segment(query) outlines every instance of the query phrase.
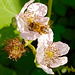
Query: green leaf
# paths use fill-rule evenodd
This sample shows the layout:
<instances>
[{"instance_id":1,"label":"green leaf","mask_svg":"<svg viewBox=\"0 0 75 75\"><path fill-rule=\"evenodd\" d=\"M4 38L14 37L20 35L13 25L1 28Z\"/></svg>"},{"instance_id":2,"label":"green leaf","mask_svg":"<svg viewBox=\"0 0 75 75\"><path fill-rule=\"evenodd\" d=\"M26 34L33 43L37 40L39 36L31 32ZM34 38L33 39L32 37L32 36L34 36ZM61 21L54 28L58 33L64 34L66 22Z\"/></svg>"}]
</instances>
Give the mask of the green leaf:
<instances>
[{"instance_id":1,"label":"green leaf","mask_svg":"<svg viewBox=\"0 0 75 75\"><path fill-rule=\"evenodd\" d=\"M4 27L5 26L10 25L11 21L11 18L15 16L15 15L19 13L23 5L21 7L20 3L21 5L20 0L0 0L0 28Z\"/></svg>"},{"instance_id":2,"label":"green leaf","mask_svg":"<svg viewBox=\"0 0 75 75\"><path fill-rule=\"evenodd\" d=\"M74 8L75 8L75 0L60 0L61 2Z\"/></svg>"},{"instance_id":3,"label":"green leaf","mask_svg":"<svg viewBox=\"0 0 75 75\"><path fill-rule=\"evenodd\" d=\"M6 68L1 65L0 66L0 75L17 75L16 72L8 68Z\"/></svg>"},{"instance_id":4,"label":"green leaf","mask_svg":"<svg viewBox=\"0 0 75 75\"><path fill-rule=\"evenodd\" d=\"M61 40L61 34L64 34L65 30L65 27L63 25L59 24L57 25L53 28L54 34L54 41L58 41Z\"/></svg>"},{"instance_id":5,"label":"green leaf","mask_svg":"<svg viewBox=\"0 0 75 75\"><path fill-rule=\"evenodd\" d=\"M8 53L2 49L5 47L0 47L0 64L5 65L3 66L8 66L10 64L10 60L8 58Z\"/></svg>"},{"instance_id":6,"label":"green leaf","mask_svg":"<svg viewBox=\"0 0 75 75\"><path fill-rule=\"evenodd\" d=\"M67 40L74 40L75 39L75 35L72 34L75 34L75 30L68 28L70 29L66 29L65 33L63 34L63 38L65 38Z\"/></svg>"},{"instance_id":7,"label":"green leaf","mask_svg":"<svg viewBox=\"0 0 75 75\"><path fill-rule=\"evenodd\" d=\"M41 68L34 68L34 69L31 74L32 75L48 75L48 74L44 72Z\"/></svg>"},{"instance_id":8,"label":"green leaf","mask_svg":"<svg viewBox=\"0 0 75 75\"><path fill-rule=\"evenodd\" d=\"M57 24L54 28L54 32L58 33L59 34L66 32L65 31L65 29L63 25L59 24Z\"/></svg>"},{"instance_id":9,"label":"green leaf","mask_svg":"<svg viewBox=\"0 0 75 75\"><path fill-rule=\"evenodd\" d=\"M18 75L31 75L31 71L32 72L34 67L35 67L34 61L34 57L32 52L29 50L29 53L24 54L21 58L16 61L18 62L14 62L15 70L16 70Z\"/></svg>"},{"instance_id":10,"label":"green leaf","mask_svg":"<svg viewBox=\"0 0 75 75\"><path fill-rule=\"evenodd\" d=\"M59 1L57 0L53 0L53 8L54 12L55 12L60 15L63 16L65 16L67 8L66 6Z\"/></svg>"},{"instance_id":11,"label":"green leaf","mask_svg":"<svg viewBox=\"0 0 75 75\"><path fill-rule=\"evenodd\" d=\"M62 17L58 19L57 24L63 24L61 25L66 26L68 22L68 19L66 17Z\"/></svg>"},{"instance_id":12,"label":"green leaf","mask_svg":"<svg viewBox=\"0 0 75 75\"><path fill-rule=\"evenodd\" d=\"M73 13L72 15L69 19L69 24L68 22L69 26L74 27L75 25L75 15Z\"/></svg>"},{"instance_id":13,"label":"green leaf","mask_svg":"<svg viewBox=\"0 0 75 75\"><path fill-rule=\"evenodd\" d=\"M5 39L6 41L8 38L11 39L17 36L17 34L15 34L14 30L16 29L12 27L14 26L10 25L9 27L5 27L1 29L0 30L0 45L1 47Z\"/></svg>"}]
</instances>

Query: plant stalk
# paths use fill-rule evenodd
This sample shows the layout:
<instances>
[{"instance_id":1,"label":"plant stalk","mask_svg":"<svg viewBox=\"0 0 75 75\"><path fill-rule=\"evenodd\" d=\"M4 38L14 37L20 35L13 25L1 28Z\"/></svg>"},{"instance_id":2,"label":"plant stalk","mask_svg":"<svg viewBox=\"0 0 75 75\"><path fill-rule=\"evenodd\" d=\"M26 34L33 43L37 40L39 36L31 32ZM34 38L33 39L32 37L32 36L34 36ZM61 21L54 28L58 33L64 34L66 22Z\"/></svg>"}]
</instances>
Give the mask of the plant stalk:
<instances>
[{"instance_id":1,"label":"plant stalk","mask_svg":"<svg viewBox=\"0 0 75 75\"><path fill-rule=\"evenodd\" d=\"M52 0L49 0L48 3L48 16L51 20L51 16L52 4Z\"/></svg>"}]
</instances>

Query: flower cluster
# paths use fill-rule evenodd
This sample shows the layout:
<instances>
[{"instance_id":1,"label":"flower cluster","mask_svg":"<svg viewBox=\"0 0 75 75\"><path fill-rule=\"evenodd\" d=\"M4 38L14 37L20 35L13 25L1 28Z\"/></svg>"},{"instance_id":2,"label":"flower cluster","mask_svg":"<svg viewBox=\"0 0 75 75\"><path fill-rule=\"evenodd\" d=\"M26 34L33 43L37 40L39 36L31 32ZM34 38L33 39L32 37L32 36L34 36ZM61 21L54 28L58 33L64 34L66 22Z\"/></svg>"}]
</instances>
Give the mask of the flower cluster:
<instances>
[{"instance_id":1,"label":"flower cluster","mask_svg":"<svg viewBox=\"0 0 75 75\"><path fill-rule=\"evenodd\" d=\"M20 34L22 38L29 40L34 40L38 39L38 46L36 50L36 59L39 64L44 71L49 74L54 74L54 73L51 68L59 67L60 66L66 64L68 60L66 56L62 56L68 53L70 48L69 47L68 45L59 41L60 42L53 42L53 33L52 28L51 30L49 23L48 25L49 19L49 17L45 17L45 16L47 13L47 6L41 3L34 3L33 4L34 0L30 0L30 1L26 3L20 12L19 15L16 15L17 25L18 32L19 31L22 33Z\"/></svg>"}]
</instances>

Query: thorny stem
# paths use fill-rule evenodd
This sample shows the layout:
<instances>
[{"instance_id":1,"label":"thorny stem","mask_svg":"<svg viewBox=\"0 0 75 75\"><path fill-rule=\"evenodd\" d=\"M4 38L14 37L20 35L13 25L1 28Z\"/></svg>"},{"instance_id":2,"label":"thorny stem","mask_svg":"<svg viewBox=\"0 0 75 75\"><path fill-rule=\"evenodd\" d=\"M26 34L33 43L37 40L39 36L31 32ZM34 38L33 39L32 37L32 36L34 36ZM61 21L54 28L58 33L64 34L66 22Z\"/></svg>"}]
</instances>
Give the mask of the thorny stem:
<instances>
[{"instance_id":1,"label":"thorny stem","mask_svg":"<svg viewBox=\"0 0 75 75\"><path fill-rule=\"evenodd\" d=\"M48 17L51 18L51 14L52 6L52 0L49 0L48 3Z\"/></svg>"}]
</instances>

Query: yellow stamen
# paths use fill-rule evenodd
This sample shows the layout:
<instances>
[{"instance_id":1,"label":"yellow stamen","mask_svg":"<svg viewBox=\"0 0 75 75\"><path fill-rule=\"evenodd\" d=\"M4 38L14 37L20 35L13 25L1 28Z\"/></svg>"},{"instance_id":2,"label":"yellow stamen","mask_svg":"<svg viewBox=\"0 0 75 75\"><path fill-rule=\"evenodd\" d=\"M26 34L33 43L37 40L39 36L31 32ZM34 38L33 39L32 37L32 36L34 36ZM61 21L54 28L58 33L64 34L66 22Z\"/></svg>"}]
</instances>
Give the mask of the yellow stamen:
<instances>
[{"instance_id":1,"label":"yellow stamen","mask_svg":"<svg viewBox=\"0 0 75 75\"><path fill-rule=\"evenodd\" d=\"M52 58L53 54L51 51L48 51L44 54L47 54L49 58Z\"/></svg>"},{"instance_id":2,"label":"yellow stamen","mask_svg":"<svg viewBox=\"0 0 75 75\"><path fill-rule=\"evenodd\" d=\"M29 18L29 22L32 23L33 23L33 19L31 18Z\"/></svg>"}]
</instances>

